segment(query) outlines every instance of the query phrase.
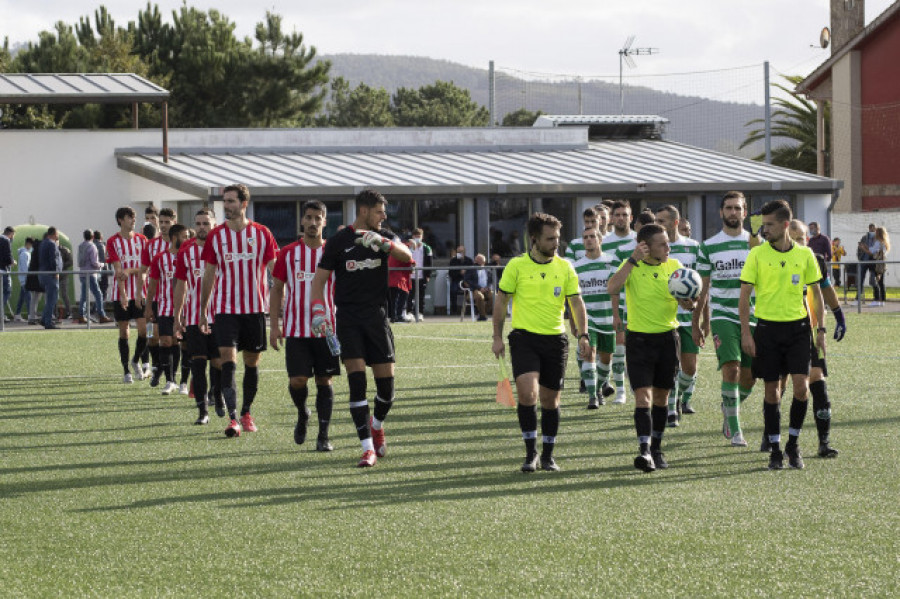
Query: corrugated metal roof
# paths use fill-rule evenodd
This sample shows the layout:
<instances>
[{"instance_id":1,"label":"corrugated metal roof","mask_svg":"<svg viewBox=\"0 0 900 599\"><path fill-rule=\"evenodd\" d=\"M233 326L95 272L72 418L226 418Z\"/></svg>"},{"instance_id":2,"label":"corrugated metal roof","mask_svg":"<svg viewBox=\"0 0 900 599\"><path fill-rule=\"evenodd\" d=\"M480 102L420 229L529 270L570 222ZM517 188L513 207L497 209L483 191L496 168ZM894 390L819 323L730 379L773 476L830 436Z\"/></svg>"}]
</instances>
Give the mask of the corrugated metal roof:
<instances>
[{"instance_id":1,"label":"corrugated metal roof","mask_svg":"<svg viewBox=\"0 0 900 599\"><path fill-rule=\"evenodd\" d=\"M566 125L656 125L669 123L669 119L655 115L541 115L535 120L534 127L550 127Z\"/></svg>"},{"instance_id":2,"label":"corrugated metal roof","mask_svg":"<svg viewBox=\"0 0 900 599\"><path fill-rule=\"evenodd\" d=\"M33 104L63 103L67 104L98 103L160 102L169 99L169 91L135 74L47 74L7 73L0 75L0 103Z\"/></svg>"},{"instance_id":3,"label":"corrugated metal roof","mask_svg":"<svg viewBox=\"0 0 900 599\"><path fill-rule=\"evenodd\" d=\"M172 151L168 163L163 162L161 154L131 150L116 152L119 168L202 198L219 195L223 186L239 181L250 186L255 197L279 195L306 196L350 196L370 185L387 194L424 196L433 195L529 195L533 196L628 193L710 193L730 190L831 192L843 185L838 181L694 147L660 140L611 140L591 143L580 149L543 151L434 151L350 152L254 151L242 153L221 151Z\"/></svg>"}]
</instances>

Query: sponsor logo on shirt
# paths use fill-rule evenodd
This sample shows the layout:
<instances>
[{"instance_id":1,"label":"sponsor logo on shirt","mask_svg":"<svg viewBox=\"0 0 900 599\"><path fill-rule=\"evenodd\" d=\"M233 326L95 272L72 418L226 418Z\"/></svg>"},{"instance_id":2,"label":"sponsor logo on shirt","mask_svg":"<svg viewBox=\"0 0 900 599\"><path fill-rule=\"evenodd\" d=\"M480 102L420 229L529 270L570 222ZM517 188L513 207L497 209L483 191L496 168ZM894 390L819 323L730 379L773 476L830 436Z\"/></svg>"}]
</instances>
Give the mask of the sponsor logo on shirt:
<instances>
[{"instance_id":1,"label":"sponsor logo on shirt","mask_svg":"<svg viewBox=\"0 0 900 599\"><path fill-rule=\"evenodd\" d=\"M315 273L313 272L297 271L295 274L295 280L313 280Z\"/></svg>"},{"instance_id":2,"label":"sponsor logo on shirt","mask_svg":"<svg viewBox=\"0 0 900 599\"><path fill-rule=\"evenodd\" d=\"M355 260L348 260L346 263L346 270L351 272L359 270L374 269L381 267L382 260L380 259L367 259L359 261Z\"/></svg>"},{"instance_id":3,"label":"sponsor logo on shirt","mask_svg":"<svg viewBox=\"0 0 900 599\"><path fill-rule=\"evenodd\" d=\"M792 275L792 284L794 285L798 285L800 281L800 275L796 274Z\"/></svg>"},{"instance_id":4,"label":"sponsor logo on shirt","mask_svg":"<svg viewBox=\"0 0 900 599\"><path fill-rule=\"evenodd\" d=\"M562 288L560 287L554 287L554 296L556 297L560 297L562 292Z\"/></svg>"},{"instance_id":5,"label":"sponsor logo on shirt","mask_svg":"<svg viewBox=\"0 0 900 599\"><path fill-rule=\"evenodd\" d=\"M197 268L196 268L192 270L193 276L197 278L201 278L202 277L204 272L203 269Z\"/></svg>"},{"instance_id":6,"label":"sponsor logo on shirt","mask_svg":"<svg viewBox=\"0 0 900 599\"><path fill-rule=\"evenodd\" d=\"M608 279L590 278L592 279L582 280L580 283L583 290L600 289L604 289L607 287Z\"/></svg>"},{"instance_id":7,"label":"sponsor logo on shirt","mask_svg":"<svg viewBox=\"0 0 900 599\"><path fill-rule=\"evenodd\" d=\"M255 254L250 252L243 253L241 252L230 252L224 254L224 258L225 262L244 261L251 261L255 259Z\"/></svg>"},{"instance_id":8,"label":"sponsor logo on shirt","mask_svg":"<svg viewBox=\"0 0 900 599\"><path fill-rule=\"evenodd\" d=\"M728 261L718 260L715 262L715 266L716 270L720 271L725 270L741 270L746 262L738 258L734 258Z\"/></svg>"}]
</instances>

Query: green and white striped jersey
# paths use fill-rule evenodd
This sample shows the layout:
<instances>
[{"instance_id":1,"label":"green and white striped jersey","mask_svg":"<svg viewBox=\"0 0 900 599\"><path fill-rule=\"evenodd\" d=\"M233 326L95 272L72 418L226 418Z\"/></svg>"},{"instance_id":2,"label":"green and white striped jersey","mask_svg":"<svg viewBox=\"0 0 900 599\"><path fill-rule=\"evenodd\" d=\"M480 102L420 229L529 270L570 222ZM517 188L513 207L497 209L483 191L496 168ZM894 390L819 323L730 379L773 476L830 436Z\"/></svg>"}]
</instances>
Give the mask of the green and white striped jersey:
<instances>
[{"instance_id":1,"label":"green and white striped jersey","mask_svg":"<svg viewBox=\"0 0 900 599\"><path fill-rule=\"evenodd\" d=\"M603 238L601 245L601 249L604 254L608 253L612 255L616 260L615 264L617 267L630 256L636 246L636 232L629 230L628 234L624 237L620 237L614 232L609 234Z\"/></svg>"},{"instance_id":2,"label":"green and white striped jersey","mask_svg":"<svg viewBox=\"0 0 900 599\"><path fill-rule=\"evenodd\" d=\"M700 244L697 241L680 235L678 240L673 242L669 241L670 251L670 258L674 258L678 260L682 263L683 267L697 270L697 264ZM680 326L690 329L692 325L692 312L685 310L679 305L677 312L677 319Z\"/></svg>"},{"instance_id":3,"label":"green and white striped jersey","mask_svg":"<svg viewBox=\"0 0 900 599\"><path fill-rule=\"evenodd\" d=\"M612 307L610 297L607 291L608 281L617 270L612 254L603 253L593 260L586 255L575 261L574 266L582 292L581 295L586 307L589 329L608 334L613 334Z\"/></svg>"},{"instance_id":4,"label":"green and white striped jersey","mask_svg":"<svg viewBox=\"0 0 900 599\"><path fill-rule=\"evenodd\" d=\"M583 242L583 238L577 238L570 241L565 251L564 257L572 263L574 263L585 255L585 250Z\"/></svg>"},{"instance_id":5,"label":"green and white striped jersey","mask_svg":"<svg viewBox=\"0 0 900 599\"><path fill-rule=\"evenodd\" d=\"M740 325L738 306L740 294L740 274L749 253L749 233L743 229L738 236L731 236L722 231L700 244L696 270L703 277L709 277L710 281L709 300L712 320L726 320ZM755 294L750 297L751 309L751 323L755 323L754 310Z\"/></svg>"}]
</instances>

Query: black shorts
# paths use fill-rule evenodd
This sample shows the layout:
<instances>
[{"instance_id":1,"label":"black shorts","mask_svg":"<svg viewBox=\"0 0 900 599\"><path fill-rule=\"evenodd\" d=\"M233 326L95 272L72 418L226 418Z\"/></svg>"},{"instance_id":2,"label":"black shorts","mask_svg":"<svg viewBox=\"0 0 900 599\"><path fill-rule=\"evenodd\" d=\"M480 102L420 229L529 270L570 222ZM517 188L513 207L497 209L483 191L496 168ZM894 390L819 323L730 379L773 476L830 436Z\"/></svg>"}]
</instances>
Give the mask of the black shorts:
<instances>
[{"instance_id":1,"label":"black shorts","mask_svg":"<svg viewBox=\"0 0 900 599\"><path fill-rule=\"evenodd\" d=\"M779 381L783 375L802 374L808 375L812 356L811 347L811 329L809 320L805 318L799 320L782 322L759 319L753 336L756 348L756 355L753 360L753 373L756 378L760 378L767 382Z\"/></svg>"},{"instance_id":2,"label":"black shorts","mask_svg":"<svg viewBox=\"0 0 900 599\"><path fill-rule=\"evenodd\" d=\"M319 376L334 376L340 374L340 357L332 355L325 338L286 337L285 342L285 357L286 369L289 377L304 377L308 378L314 375Z\"/></svg>"},{"instance_id":3,"label":"black shorts","mask_svg":"<svg viewBox=\"0 0 900 599\"><path fill-rule=\"evenodd\" d=\"M336 322L336 333L341 346L341 360L364 358L366 365L390 363L395 363L394 341L384 306L380 306L372 309L346 308L338 308Z\"/></svg>"},{"instance_id":4,"label":"black shorts","mask_svg":"<svg viewBox=\"0 0 900 599\"><path fill-rule=\"evenodd\" d=\"M626 331L626 341L625 345L627 372L632 390L649 387L670 390L674 388L679 365L679 346L680 340L678 330L674 330L658 333L645 333L630 331Z\"/></svg>"},{"instance_id":5,"label":"black shorts","mask_svg":"<svg viewBox=\"0 0 900 599\"><path fill-rule=\"evenodd\" d=\"M128 301L127 306L124 310L119 301L114 301L114 317L116 322L144 319L144 313L142 307L137 306L133 299Z\"/></svg>"},{"instance_id":6,"label":"black shorts","mask_svg":"<svg viewBox=\"0 0 900 599\"><path fill-rule=\"evenodd\" d=\"M159 336L163 336L174 337L174 317L168 316L156 316L157 334Z\"/></svg>"},{"instance_id":7,"label":"black shorts","mask_svg":"<svg viewBox=\"0 0 900 599\"><path fill-rule=\"evenodd\" d=\"M514 378L529 372L539 372L538 382L540 386L555 391L563 389L565 372L568 356L568 338L567 334L553 335L542 335L519 329L513 329L508 336L510 355Z\"/></svg>"},{"instance_id":8,"label":"black shorts","mask_svg":"<svg viewBox=\"0 0 900 599\"><path fill-rule=\"evenodd\" d=\"M266 322L264 313L255 313L251 314L215 314L213 333L218 347L236 347L238 351L245 351L253 353L259 353L266 350Z\"/></svg>"},{"instance_id":9,"label":"black shorts","mask_svg":"<svg viewBox=\"0 0 900 599\"><path fill-rule=\"evenodd\" d=\"M190 358L201 357L211 360L219 357L219 352L214 333L206 334L202 333L198 325L191 325L186 327L185 333L186 353Z\"/></svg>"}]
</instances>

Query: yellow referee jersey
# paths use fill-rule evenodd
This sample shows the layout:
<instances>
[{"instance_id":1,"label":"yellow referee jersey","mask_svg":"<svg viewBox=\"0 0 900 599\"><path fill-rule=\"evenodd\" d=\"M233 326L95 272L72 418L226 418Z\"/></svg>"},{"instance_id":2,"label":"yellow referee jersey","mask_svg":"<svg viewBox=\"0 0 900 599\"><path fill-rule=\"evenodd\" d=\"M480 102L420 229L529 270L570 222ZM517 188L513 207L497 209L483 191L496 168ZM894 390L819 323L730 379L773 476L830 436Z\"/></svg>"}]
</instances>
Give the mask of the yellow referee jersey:
<instances>
[{"instance_id":1,"label":"yellow referee jersey","mask_svg":"<svg viewBox=\"0 0 900 599\"><path fill-rule=\"evenodd\" d=\"M625 282L625 290L628 319L627 330L642 333L660 333L673 330L679 327L677 316L677 300L669 293L668 283L670 275L683 266L679 260L671 258L658 265L651 265L641 261L633 268ZM621 268L628 262L623 262Z\"/></svg>"},{"instance_id":2,"label":"yellow referee jersey","mask_svg":"<svg viewBox=\"0 0 900 599\"><path fill-rule=\"evenodd\" d=\"M790 250L782 252L774 248L770 242L751 249L740 275L740 281L754 286L756 295L755 314L758 318L771 321L784 322L799 320L809 316L803 299L805 285L817 283L821 280L822 276L812 249L793 243Z\"/></svg>"},{"instance_id":3,"label":"yellow referee jersey","mask_svg":"<svg viewBox=\"0 0 900 599\"><path fill-rule=\"evenodd\" d=\"M548 263L537 263L526 253L512 259L505 268L499 284L499 289L512 297L512 316L511 325L513 329L521 329L537 334L549 335L562 334L566 331L563 316L566 297L581 294L577 275L571 263L557 255Z\"/></svg>"}]
</instances>

